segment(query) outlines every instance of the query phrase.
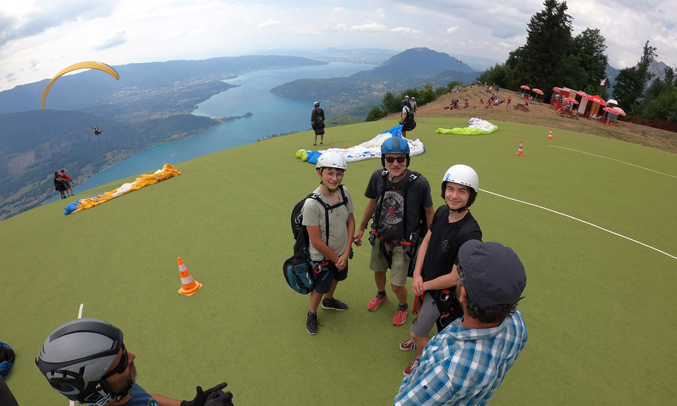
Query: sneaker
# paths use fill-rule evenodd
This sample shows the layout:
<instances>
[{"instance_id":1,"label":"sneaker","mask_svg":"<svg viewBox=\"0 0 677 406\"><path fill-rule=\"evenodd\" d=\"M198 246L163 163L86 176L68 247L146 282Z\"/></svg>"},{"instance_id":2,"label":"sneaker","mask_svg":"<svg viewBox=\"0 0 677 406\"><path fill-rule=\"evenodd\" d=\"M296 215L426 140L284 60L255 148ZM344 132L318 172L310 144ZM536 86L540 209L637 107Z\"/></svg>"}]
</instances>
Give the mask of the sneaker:
<instances>
[{"instance_id":1,"label":"sneaker","mask_svg":"<svg viewBox=\"0 0 677 406\"><path fill-rule=\"evenodd\" d=\"M414 371L418 364L419 360L418 356L403 372L403 373L405 377L409 375Z\"/></svg>"},{"instance_id":2,"label":"sneaker","mask_svg":"<svg viewBox=\"0 0 677 406\"><path fill-rule=\"evenodd\" d=\"M307 316L307 321L306 325L308 333L312 335L316 335L318 331L317 314L312 314L310 311Z\"/></svg>"},{"instance_id":3,"label":"sneaker","mask_svg":"<svg viewBox=\"0 0 677 406\"><path fill-rule=\"evenodd\" d=\"M321 306L323 309L327 309L339 311L344 311L348 309L348 305L334 298L323 298Z\"/></svg>"},{"instance_id":4,"label":"sneaker","mask_svg":"<svg viewBox=\"0 0 677 406\"><path fill-rule=\"evenodd\" d=\"M388 300L388 299L387 295L382 298L379 298L377 294L370 302L368 306L368 310L373 312L379 308L381 304Z\"/></svg>"},{"instance_id":5,"label":"sneaker","mask_svg":"<svg viewBox=\"0 0 677 406\"><path fill-rule=\"evenodd\" d=\"M406 322L407 315L409 314L409 309L407 308L406 310L402 311L398 309L395 316L393 320L393 324L396 326L400 326Z\"/></svg>"},{"instance_id":6,"label":"sneaker","mask_svg":"<svg viewBox=\"0 0 677 406\"><path fill-rule=\"evenodd\" d=\"M416 347L415 343L413 339L410 339L400 344L399 348L403 351L412 351L416 349Z\"/></svg>"}]
</instances>

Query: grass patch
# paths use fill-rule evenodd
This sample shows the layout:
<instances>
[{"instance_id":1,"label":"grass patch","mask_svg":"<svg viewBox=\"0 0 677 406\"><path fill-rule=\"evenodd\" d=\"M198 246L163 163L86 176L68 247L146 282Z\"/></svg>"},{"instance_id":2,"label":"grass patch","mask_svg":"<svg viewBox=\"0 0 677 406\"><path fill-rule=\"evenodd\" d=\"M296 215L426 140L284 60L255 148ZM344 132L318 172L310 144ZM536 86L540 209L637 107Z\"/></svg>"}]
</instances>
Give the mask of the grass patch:
<instances>
[{"instance_id":1,"label":"grass patch","mask_svg":"<svg viewBox=\"0 0 677 406\"><path fill-rule=\"evenodd\" d=\"M147 391L181 399L192 399L195 385L209 386L227 380L238 405L358 405L391 404L413 354L396 347L409 336L409 325L391 326L397 302L391 300L371 314L366 307L376 291L369 267L369 246L357 249L347 280L339 285L336 296L351 307L346 313L319 310L320 333L310 337L304 329L309 298L294 293L284 282L280 265L293 251L289 217L294 204L318 185L314 167L293 157L298 148L312 149L312 133L303 132L223 151L176 165L184 174L80 213L63 216L63 206L73 198L40 207L0 222L0 258L3 268L5 310L0 313L1 339L14 347L18 360L7 382L22 405L65 404L66 400L51 389L33 363L45 338L57 326L76 317L79 303L85 303L84 316L105 319L124 330L126 347L138 356L139 382ZM487 241L499 241L514 248L526 266L528 278L526 297L519 305L530 331L529 342L492 402L501 405L669 405L676 396L673 381L677 356L673 349L677 303L672 287L677 283L676 261L639 245L575 221L482 192L472 208ZM498 122L499 132L481 137L434 134L438 127L464 126L467 118L417 118L418 127L408 135L422 140L428 152L412 159L411 167L429 178L435 207L443 204L438 189L445 170L455 163L466 163L477 169L483 189L548 207L605 227L675 255L677 247L673 229L676 223L677 179L604 159L551 147L556 145L606 156L677 176L677 158L672 154L637 145L563 130L553 130L554 141L547 141L549 127ZM325 147L352 147L395 125L393 120L327 129ZM378 159L349 164L344 181L354 197L356 221L360 220L367 201L363 196L370 174L381 165ZM192 275L205 286L192 297L181 296L176 257L181 255ZM77 194L78 198L113 189L130 178ZM520 139L524 141L526 158L515 157ZM318 392L311 396L301 396L309 386Z\"/></svg>"}]
</instances>

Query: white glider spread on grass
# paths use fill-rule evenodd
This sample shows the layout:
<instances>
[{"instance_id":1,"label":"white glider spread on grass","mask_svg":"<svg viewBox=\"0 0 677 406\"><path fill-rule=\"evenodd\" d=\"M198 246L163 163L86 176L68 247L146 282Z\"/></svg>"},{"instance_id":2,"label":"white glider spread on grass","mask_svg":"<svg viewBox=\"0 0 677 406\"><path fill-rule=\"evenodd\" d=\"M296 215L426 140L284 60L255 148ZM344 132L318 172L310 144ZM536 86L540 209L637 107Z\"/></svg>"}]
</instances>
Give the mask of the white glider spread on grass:
<instances>
[{"instance_id":1,"label":"white glider spread on grass","mask_svg":"<svg viewBox=\"0 0 677 406\"><path fill-rule=\"evenodd\" d=\"M305 162L316 164L319 157L322 153L330 151L338 153L345 158L347 162L353 162L381 157L381 146L385 140L391 137L397 137L402 138L401 131L403 125L399 125L379 134L375 137L354 147L346 148L331 148L326 150L308 151L302 149L296 152L296 157ZM410 150L410 156L422 155L426 149L420 139L413 140L407 139Z\"/></svg>"}]
</instances>

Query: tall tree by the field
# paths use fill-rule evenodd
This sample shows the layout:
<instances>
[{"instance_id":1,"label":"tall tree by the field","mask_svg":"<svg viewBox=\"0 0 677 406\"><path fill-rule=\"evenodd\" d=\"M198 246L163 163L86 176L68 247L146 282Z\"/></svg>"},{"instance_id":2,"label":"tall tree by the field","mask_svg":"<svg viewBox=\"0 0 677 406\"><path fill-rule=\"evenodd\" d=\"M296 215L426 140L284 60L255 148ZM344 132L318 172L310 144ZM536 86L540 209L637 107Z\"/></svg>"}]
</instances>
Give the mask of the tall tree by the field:
<instances>
[{"instance_id":1,"label":"tall tree by the field","mask_svg":"<svg viewBox=\"0 0 677 406\"><path fill-rule=\"evenodd\" d=\"M677 123L677 83L674 70L669 66L665 68L665 79L657 78L645 92L644 98L637 108L637 114L648 119L661 120Z\"/></svg>"},{"instance_id":2,"label":"tall tree by the field","mask_svg":"<svg viewBox=\"0 0 677 406\"><path fill-rule=\"evenodd\" d=\"M652 61L657 57L656 48L649 45L647 40L643 48L643 53L637 65L633 67L622 69L617 77L614 87L614 96L621 107L635 114L639 114L637 99L643 96L646 82L651 79L654 75L649 72L649 67Z\"/></svg>"},{"instance_id":3,"label":"tall tree by the field","mask_svg":"<svg viewBox=\"0 0 677 406\"><path fill-rule=\"evenodd\" d=\"M609 93L606 91L606 85L600 85L606 76L606 67L608 63L608 58L605 52L607 48L604 36L600 35L600 30L588 28L574 38L573 42L576 53L580 61L580 66L585 72L587 76L584 86L578 87L589 94L600 94L605 100Z\"/></svg>"},{"instance_id":4,"label":"tall tree by the field","mask_svg":"<svg viewBox=\"0 0 677 406\"><path fill-rule=\"evenodd\" d=\"M543 10L531 17L528 27L528 35L526 44L512 52L505 64L514 72L514 76L518 83L542 89L545 93L546 101L552 92L552 87L567 85L562 82L566 73L565 69L572 65L564 62L572 50L572 17L566 13L568 7L566 1L559 2L555 0L545 0Z\"/></svg>"}]
</instances>

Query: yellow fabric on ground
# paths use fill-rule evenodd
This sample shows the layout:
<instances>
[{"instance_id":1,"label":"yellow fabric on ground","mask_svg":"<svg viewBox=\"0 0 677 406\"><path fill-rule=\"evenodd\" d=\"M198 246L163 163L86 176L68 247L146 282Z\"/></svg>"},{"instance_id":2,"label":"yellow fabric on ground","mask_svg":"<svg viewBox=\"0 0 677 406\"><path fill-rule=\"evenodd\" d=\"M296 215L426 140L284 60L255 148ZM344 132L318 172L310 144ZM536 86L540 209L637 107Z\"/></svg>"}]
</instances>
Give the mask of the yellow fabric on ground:
<instances>
[{"instance_id":1,"label":"yellow fabric on ground","mask_svg":"<svg viewBox=\"0 0 677 406\"><path fill-rule=\"evenodd\" d=\"M78 206L75 212L93 207L100 204L122 195L162 181L181 174L182 173L169 164L164 164L163 168L152 174L141 174L134 182L124 184L120 187L110 192L107 192L100 195L84 199L80 199Z\"/></svg>"}]
</instances>

